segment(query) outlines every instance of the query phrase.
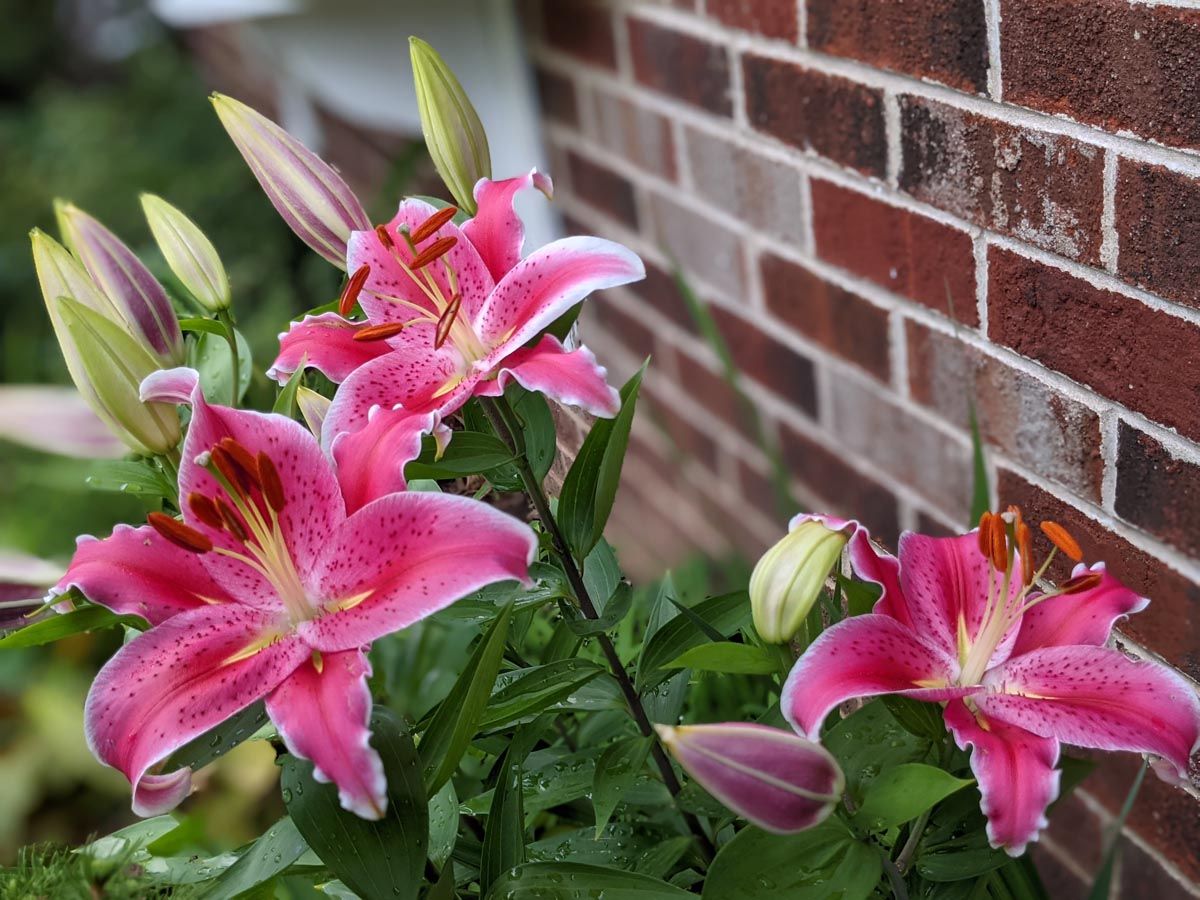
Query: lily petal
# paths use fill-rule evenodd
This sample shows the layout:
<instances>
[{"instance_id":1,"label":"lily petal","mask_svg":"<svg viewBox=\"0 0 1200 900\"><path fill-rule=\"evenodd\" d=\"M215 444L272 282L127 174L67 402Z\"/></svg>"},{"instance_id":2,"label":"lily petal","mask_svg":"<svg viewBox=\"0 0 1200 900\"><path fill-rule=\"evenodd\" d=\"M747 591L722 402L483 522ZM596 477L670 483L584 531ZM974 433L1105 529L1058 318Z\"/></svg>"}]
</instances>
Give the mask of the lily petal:
<instances>
[{"instance_id":1,"label":"lily petal","mask_svg":"<svg viewBox=\"0 0 1200 900\"><path fill-rule=\"evenodd\" d=\"M1047 825L1046 808L1058 797L1060 773L1055 767L1059 749L1058 741L1052 738L1040 737L1023 729L991 717L973 714L962 701L951 701L946 707L944 718L960 749L972 748L970 763L982 796L982 809L987 819L987 834L992 847L1003 847L1010 856L1019 856Z\"/></svg>"},{"instance_id":2,"label":"lily petal","mask_svg":"<svg viewBox=\"0 0 1200 900\"><path fill-rule=\"evenodd\" d=\"M1169 762L1180 779L1187 776L1190 756L1200 747L1200 701L1194 688L1181 676L1163 665L1131 659L1117 650L1088 646L1058 646L1035 650L1014 658L985 676L988 693L975 699L982 713L1040 735L1080 746L1106 750L1122 750L1155 754Z\"/></svg>"},{"instance_id":3,"label":"lily petal","mask_svg":"<svg viewBox=\"0 0 1200 900\"><path fill-rule=\"evenodd\" d=\"M183 745L264 696L292 672L310 653L309 648L293 638L271 641L278 632L275 617L239 604L226 604L187 611L152 628L120 649L96 676L86 702L85 716L87 744L98 760L124 773L133 786L133 810L140 816L161 814L178 804L190 791L188 770L148 776L149 769Z\"/></svg>"},{"instance_id":4,"label":"lily petal","mask_svg":"<svg viewBox=\"0 0 1200 900\"><path fill-rule=\"evenodd\" d=\"M1099 572L1102 581L1093 588L1077 593L1054 596L1039 602L1025 613L1013 651L1014 657L1040 647L1059 645L1087 645L1102 646L1107 643L1114 623L1123 616L1143 611L1149 604L1149 599L1138 595L1107 572L1104 562L1088 567L1081 563L1072 572L1072 578Z\"/></svg>"},{"instance_id":5,"label":"lily petal","mask_svg":"<svg viewBox=\"0 0 1200 900\"><path fill-rule=\"evenodd\" d=\"M331 536L319 567L319 596L342 599L327 606L330 613L300 626L300 633L311 646L324 652L353 649L414 623L488 584L505 580L527 581L537 542L530 527L494 508L465 497L424 493L398 493L377 499L354 514Z\"/></svg>"},{"instance_id":6,"label":"lily petal","mask_svg":"<svg viewBox=\"0 0 1200 900\"><path fill-rule=\"evenodd\" d=\"M371 698L367 683L372 668L360 648L310 658L299 666L267 696L266 709L291 754L314 762L314 778L320 782L337 784L341 807L365 819L377 820L384 816L387 806L386 779L379 754L369 745Z\"/></svg>"},{"instance_id":7,"label":"lily petal","mask_svg":"<svg viewBox=\"0 0 1200 900\"><path fill-rule=\"evenodd\" d=\"M976 533L940 539L906 531L899 540L900 578L905 607L902 619L911 622L913 630L935 643L947 654L957 657L959 617L965 622L968 636L973 639L979 632L989 592L999 593L1000 581L978 549ZM989 665L994 666L1006 659L1016 638L1017 628L1013 626L994 651ZM1016 576L1008 586L1010 602L1014 602L1022 587L1020 578ZM1022 570L1018 559L1014 571L1018 573Z\"/></svg>"},{"instance_id":8,"label":"lily petal","mask_svg":"<svg viewBox=\"0 0 1200 900\"><path fill-rule=\"evenodd\" d=\"M89 406L77 389L67 386L43 385L0 385L0 438L45 452L86 459L119 458L128 453L124 444L115 437L105 423Z\"/></svg>"},{"instance_id":9,"label":"lily petal","mask_svg":"<svg viewBox=\"0 0 1200 900\"><path fill-rule=\"evenodd\" d=\"M280 352L266 374L281 384L285 383L302 364L318 370L335 383L341 383L357 368L389 352L391 348L385 341L358 341L353 337L363 326L349 321L334 313L324 313L317 316L305 316L303 320L292 323L288 331L279 335Z\"/></svg>"},{"instance_id":10,"label":"lily petal","mask_svg":"<svg viewBox=\"0 0 1200 900\"><path fill-rule=\"evenodd\" d=\"M848 618L826 630L808 648L789 674L781 695L781 709L786 719L801 735L816 740L827 713L847 700L881 694L900 693L922 700L937 701L970 695L981 689L950 687L957 668L951 657L892 618L875 613Z\"/></svg>"},{"instance_id":11,"label":"lily petal","mask_svg":"<svg viewBox=\"0 0 1200 900\"><path fill-rule=\"evenodd\" d=\"M339 434L334 438L331 451L336 464L337 475L348 514L352 514L372 500L405 489L404 469L408 462L420 456L423 435L433 432L440 418L435 412L410 413L406 410L377 408L370 416L367 426L356 432Z\"/></svg>"},{"instance_id":12,"label":"lily petal","mask_svg":"<svg viewBox=\"0 0 1200 900\"><path fill-rule=\"evenodd\" d=\"M607 383L607 370L599 365L594 354L583 346L568 352L556 337L546 334L535 347L519 349L505 359L496 379L482 384L476 393L489 396L500 396L511 378L529 390L540 392L561 403L578 407L596 416L612 419L620 409L620 397L617 391Z\"/></svg>"},{"instance_id":13,"label":"lily petal","mask_svg":"<svg viewBox=\"0 0 1200 900\"><path fill-rule=\"evenodd\" d=\"M66 572L50 592L51 597L60 596L74 586L89 599L117 613L138 615L155 626L185 611L233 602L229 595L211 576L197 554L187 551L164 539L150 526L133 527L119 523L108 538L101 540L88 536L78 537L76 551Z\"/></svg>"},{"instance_id":14,"label":"lily petal","mask_svg":"<svg viewBox=\"0 0 1200 900\"><path fill-rule=\"evenodd\" d=\"M878 585L882 592L873 610L877 614L892 616L910 628L914 625L907 616L907 609L899 583L899 561L892 555L882 550L872 541L869 529L856 520L849 520L826 514L812 514L802 513L792 518L789 524L789 531L794 531L806 521L816 520L829 529L850 533L847 550L854 573L860 578Z\"/></svg>"},{"instance_id":15,"label":"lily petal","mask_svg":"<svg viewBox=\"0 0 1200 900\"><path fill-rule=\"evenodd\" d=\"M479 253L495 280L499 281L520 259L525 236L524 226L513 205L516 195L522 190L535 187L550 199L554 193L551 178L535 168L525 175L500 181L480 179L474 187L474 195L477 205L476 215L463 225L463 231Z\"/></svg>"},{"instance_id":16,"label":"lily petal","mask_svg":"<svg viewBox=\"0 0 1200 900\"><path fill-rule=\"evenodd\" d=\"M623 246L601 238L578 236L558 240L538 249L516 264L504 277L472 320L476 332L486 345L497 348L492 361L497 362L528 341L593 292L639 280L645 276L644 265L638 256Z\"/></svg>"}]
</instances>

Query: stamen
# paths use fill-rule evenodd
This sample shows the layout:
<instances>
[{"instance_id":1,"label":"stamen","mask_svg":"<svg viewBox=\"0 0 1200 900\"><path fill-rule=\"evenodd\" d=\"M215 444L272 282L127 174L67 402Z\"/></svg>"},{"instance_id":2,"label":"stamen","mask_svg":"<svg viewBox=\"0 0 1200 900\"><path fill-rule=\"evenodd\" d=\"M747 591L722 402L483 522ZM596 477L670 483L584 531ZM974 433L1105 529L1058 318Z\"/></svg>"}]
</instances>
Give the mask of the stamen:
<instances>
[{"instance_id":1,"label":"stamen","mask_svg":"<svg viewBox=\"0 0 1200 900\"><path fill-rule=\"evenodd\" d=\"M348 316L357 302L360 293L370 273L370 267L364 264L355 270L347 282L339 299L339 314L344 317Z\"/></svg>"},{"instance_id":2,"label":"stamen","mask_svg":"<svg viewBox=\"0 0 1200 900\"><path fill-rule=\"evenodd\" d=\"M210 551L214 548L212 542L207 536L170 516L160 512L151 512L147 517L148 522L162 537L185 550L202 554Z\"/></svg>"},{"instance_id":3,"label":"stamen","mask_svg":"<svg viewBox=\"0 0 1200 900\"><path fill-rule=\"evenodd\" d=\"M405 327L405 323L389 322L365 327L357 331L353 336L353 340L361 342L369 342L386 340L400 333Z\"/></svg>"},{"instance_id":4,"label":"stamen","mask_svg":"<svg viewBox=\"0 0 1200 900\"><path fill-rule=\"evenodd\" d=\"M990 532L991 542L991 563L997 572L1007 572L1009 562L1006 526L1002 519L997 515L992 521Z\"/></svg>"},{"instance_id":5,"label":"stamen","mask_svg":"<svg viewBox=\"0 0 1200 900\"><path fill-rule=\"evenodd\" d=\"M439 350L449 335L462 303L462 294L453 298L439 319L435 333L434 348Z\"/></svg>"},{"instance_id":6,"label":"stamen","mask_svg":"<svg viewBox=\"0 0 1200 900\"><path fill-rule=\"evenodd\" d=\"M1082 550L1077 542L1073 537L1064 527L1053 521L1043 521L1040 526L1041 530L1054 545L1074 562L1081 562L1083 555Z\"/></svg>"},{"instance_id":7,"label":"stamen","mask_svg":"<svg viewBox=\"0 0 1200 900\"><path fill-rule=\"evenodd\" d=\"M1075 594L1084 592L1092 589L1098 586L1103 580L1102 574L1098 572L1090 572L1068 579L1059 586L1059 593L1064 594Z\"/></svg>"},{"instance_id":8,"label":"stamen","mask_svg":"<svg viewBox=\"0 0 1200 900\"><path fill-rule=\"evenodd\" d=\"M220 530L223 526L222 520L216 505L210 497L192 491L187 498L188 507L195 517L210 527Z\"/></svg>"},{"instance_id":9,"label":"stamen","mask_svg":"<svg viewBox=\"0 0 1200 900\"><path fill-rule=\"evenodd\" d=\"M409 268L414 271L419 270L446 254L457 244L457 237L445 237L437 240L413 259L409 264Z\"/></svg>"},{"instance_id":10,"label":"stamen","mask_svg":"<svg viewBox=\"0 0 1200 900\"><path fill-rule=\"evenodd\" d=\"M259 452L257 459L258 469L261 477L263 494L271 508L277 512L282 510L286 504L286 498L281 479L276 468L271 460L264 452Z\"/></svg>"},{"instance_id":11,"label":"stamen","mask_svg":"<svg viewBox=\"0 0 1200 900\"><path fill-rule=\"evenodd\" d=\"M411 239L414 244L418 244L434 234L458 213L458 208L454 206L448 206L436 212L431 216L411 234Z\"/></svg>"},{"instance_id":12,"label":"stamen","mask_svg":"<svg viewBox=\"0 0 1200 900\"><path fill-rule=\"evenodd\" d=\"M378 238L386 250L392 250L395 246L392 236L388 231L385 225L381 224L375 227L375 232Z\"/></svg>"},{"instance_id":13,"label":"stamen","mask_svg":"<svg viewBox=\"0 0 1200 900\"><path fill-rule=\"evenodd\" d=\"M990 559L991 555L992 540L990 531L993 514L989 511L984 511L980 518L978 532L978 540L980 553L986 559Z\"/></svg>"},{"instance_id":14,"label":"stamen","mask_svg":"<svg viewBox=\"0 0 1200 900\"><path fill-rule=\"evenodd\" d=\"M1023 582L1026 587L1032 584L1036 574L1033 556L1031 533L1029 527L1022 520L1018 519L1015 532L1016 542L1022 565Z\"/></svg>"},{"instance_id":15,"label":"stamen","mask_svg":"<svg viewBox=\"0 0 1200 900\"><path fill-rule=\"evenodd\" d=\"M219 442L219 446L227 452L250 480L253 487L257 487L260 480L255 458L246 448L231 437L226 437Z\"/></svg>"},{"instance_id":16,"label":"stamen","mask_svg":"<svg viewBox=\"0 0 1200 900\"><path fill-rule=\"evenodd\" d=\"M222 498L217 497L215 503L224 528L242 543L247 543L249 535L235 510Z\"/></svg>"}]
</instances>

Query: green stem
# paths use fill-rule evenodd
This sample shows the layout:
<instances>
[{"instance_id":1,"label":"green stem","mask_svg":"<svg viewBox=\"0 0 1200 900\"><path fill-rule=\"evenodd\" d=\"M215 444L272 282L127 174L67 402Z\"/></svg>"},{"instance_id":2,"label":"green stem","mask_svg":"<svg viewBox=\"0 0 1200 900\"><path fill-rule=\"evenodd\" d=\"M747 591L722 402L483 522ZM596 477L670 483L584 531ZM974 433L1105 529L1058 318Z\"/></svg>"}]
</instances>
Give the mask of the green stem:
<instances>
[{"instance_id":1,"label":"green stem","mask_svg":"<svg viewBox=\"0 0 1200 900\"><path fill-rule=\"evenodd\" d=\"M512 410L503 399L479 398L484 410L497 433L514 451L515 462L528 498L548 534L579 606L585 617L592 620L598 619L599 615L566 540L559 527L541 483L530 465L521 440L519 423L514 421ZM682 790L682 786L650 722L640 697L609 636L602 631L596 637L611 671L618 683L629 711L641 734L652 739L651 755L670 793L675 797ZM690 813L680 810L683 819L699 841L705 854L711 859L717 849L698 819Z\"/></svg>"},{"instance_id":2,"label":"green stem","mask_svg":"<svg viewBox=\"0 0 1200 900\"><path fill-rule=\"evenodd\" d=\"M891 887L894 900L908 900L908 893L901 869L897 863L893 863L888 857L885 852L881 853L883 868Z\"/></svg>"},{"instance_id":3,"label":"green stem","mask_svg":"<svg viewBox=\"0 0 1200 900\"><path fill-rule=\"evenodd\" d=\"M217 312L217 317L224 327L226 340L230 349L231 367L232 373L231 406L237 408L239 401L240 369L239 353L236 333L232 314L227 308Z\"/></svg>"},{"instance_id":4,"label":"green stem","mask_svg":"<svg viewBox=\"0 0 1200 900\"><path fill-rule=\"evenodd\" d=\"M932 807L919 816L913 826L904 845L895 861L895 867L901 874L905 873L910 865L932 812Z\"/></svg>"}]
</instances>

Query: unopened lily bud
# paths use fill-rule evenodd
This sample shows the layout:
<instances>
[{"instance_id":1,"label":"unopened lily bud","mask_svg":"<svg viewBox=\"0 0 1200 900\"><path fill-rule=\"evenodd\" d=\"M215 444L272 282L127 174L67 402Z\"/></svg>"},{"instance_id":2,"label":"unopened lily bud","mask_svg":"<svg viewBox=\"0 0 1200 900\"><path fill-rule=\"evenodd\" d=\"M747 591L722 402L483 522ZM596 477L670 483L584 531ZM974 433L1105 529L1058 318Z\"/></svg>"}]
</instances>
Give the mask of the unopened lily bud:
<instances>
[{"instance_id":1,"label":"unopened lily bud","mask_svg":"<svg viewBox=\"0 0 1200 900\"><path fill-rule=\"evenodd\" d=\"M751 575L749 590L754 625L760 636L769 643L786 643L799 630L848 541L848 537L841 531L830 529L815 518L803 521L761 557Z\"/></svg>"},{"instance_id":2,"label":"unopened lily bud","mask_svg":"<svg viewBox=\"0 0 1200 900\"><path fill-rule=\"evenodd\" d=\"M672 727L655 725L661 740L692 778L731 810L764 830L782 834L800 832L821 823L836 806L844 789L844 776L835 758L818 744L781 729L746 723L719 724Z\"/></svg>"},{"instance_id":3,"label":"unopened lily bud","mask_svg":"<svg viewBox=\"0 0 1200 900\"><path fill-rule=\"evenodd\" d=\"M292 230L312 249L339 268L345 269L346 245L351 232L371 230L372 225L359 201L336 171L284 129L241 102L222 94L213 94L211 99L222 124L274 206Z\"/></svg>"},{"instance_id":4,"label":"unopened lily bud","mask_svg":"<svg viewBox=\"0 0 1200 900\"><path fill-rule=\"evenodd\" d=\"M153 236L168 266L179 281L208 312L215 313L228 308L231 302L231 294L226 272L213 244L194 222L179 210L158 196L144 193L141 197L142 207Z\"/></svg>"},{"instance_id":5,"label":"unopened lily bud","mask_svg":"<svg viewBox=\"0 0 1200 900\"><path fill-rule=\"evenodd\" d=\"M64 296L51 304L63 326L59 341L64 341L64 354L76 360L79 374L72 374L83 397L124 443L135 452L145 455L163 454L174 448L181 439L181 427L175 408L170 404L142 402L139 396L139 385L147 375L160 370L157 360L120 325L74 299Z\"/></svg>"},{"instance_id":6,"label":"unopened lily bud","mask_svg":"<svg viewBox=\"0 0 1200 900\"><path fill-rule=\"evenodd\" d=\"M140 341L164 368L182 365L185 351L181 330L166 291L149 270L119 238L93 217L71 204L56 204L56 214L64 239L95 283L114 304L131 335Z\"/></svg>"},{"instance_id":7,"label":"unopened lily bud","mask_svg":"<svg viewBox=\"0 0 1200 900\"><path fill-rule=\"evenodd\" d=\"M428 43L412 36L410 40L410 53L422 129L430 155L438 172L461 209L473 216L477 208L474 196L474 185L482 178L491 178L491 159L486 133L478 116L466 93L448 65Z\"/></svg>"}]
</instances>

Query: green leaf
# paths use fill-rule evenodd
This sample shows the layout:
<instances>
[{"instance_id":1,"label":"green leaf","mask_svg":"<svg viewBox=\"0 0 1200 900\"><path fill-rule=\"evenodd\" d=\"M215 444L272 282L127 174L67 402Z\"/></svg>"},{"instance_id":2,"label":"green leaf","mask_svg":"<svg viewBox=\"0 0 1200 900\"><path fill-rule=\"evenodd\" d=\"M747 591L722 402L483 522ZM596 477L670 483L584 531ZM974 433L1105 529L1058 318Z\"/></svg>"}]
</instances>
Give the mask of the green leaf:
<instances>
[{"instance_id":1,"label":"green leaf","mask_svg":"<svg viewBox=\"0 0 1200 900\"><path fill-rule=\"evenodd\" d=\"M545 479L553 465L557 449L557 429L553 414L545 398L538 392L526 392L512 406L523 426L523 434L527 458L539 482Z\"/></svg>"},{"instance_id":2,"label":"green leaf","mask_svg":"<svg viewBox=\"0 0 1200 900\"><path fill-rule=\"evenodd\" d=\"M157 499L174 497L176 492L175 485L154 465L148 461L130 461L116 460L95 463L85 479L87 486L94 490L110 492L118 492Z\"/></svg>"},{"instance_id":3,"label":"green leaf","mask_svg":"<svg viewBox=\"0 0 1200 900\"><path fill-rule=\"evenodd\" d=\"M871 783L853 819L858 825L872 831L882 831L912 820L951 794L973 783L970 779L960 779L939 768L919 763L905 763L885 770Z\"/></svg>"},{"instance_id":4,"label":"green leaf","mask_svg":"<svg viewBox=\"0 0 1200 900\"><path fill-rule=\"evenodd\" d=\"M973 480L970 520L977 523L984 513L990 509L990 496L987 467L984 451L984 445L974 402L972 400L969 404L969 422L972 446L972 458Z\"/></svg>"},{"instance_id":5,"label":"green leaf","mask_svg":"<svg viewBox=\"0 0 1200 900\"><path fill-rule=\"evenodd\" d=\"M596 765L593 789L593 802L596 820L596 838L600 837L622 797L632 786L641 772L650 749L652 738L638 737L624 740L608 746L601 755Z\"/></svg>"},{"instance_id":6,"label":"green leaf","mask_svg":"<svg viewBox=\"0 0 1200 900\"><path fill-rule=\"evenodd\" d=\"M722 847L711 865L702 896L708 900L826 900L835 896L845 900L864 900L871 895L881 871L878 854L856 841L837 818L831 818L813 828L793 835L774 835L753 827L744 828Z\"/></svg>"},{"instance_id":7,"label":"green leaf","mask_svg":"<svg viewBox=\"0 0 1200 900\"><path fill-rule=\"evenodd\" d=\"M264 703L258 701L177 750L173 753L163 768L167 771L185 767L197 770L233 749L245 741L252 738L266 727L271 727Z\"/></svg>"},{"instance_id":8,"label":"green leaf","mask_svg":"<svg viewBox=\"0 0 1200 900\"><path fill-rule=\"evenodd\" d=\"M191 317L178 320L181 331L202 334L215 334L224 338L225 328L223 324L215 319L200 317Z\"/></svg>"},{"instance_id":9,"label":"green leaf","mask_svg":"<svg viewBox=\"0 0 1200 900\"><path fill-rule=\"evenodd\" d=\"M126 625L140 629L145 628L145 622L138 617L129 615L118 615L102 607L89 605L64 614L55 614L15 631L0 639L0 649L12 649L38 646L59 640L69 636L119 625Z\"/></svg>"},{"instance_id":10,"label":"green leaf","mask_svg":"<svg viewBox=\"0 0 1200 900\"><path fill-rule=\"evenodd\" d=\"M478 432L462 431L456 432L441 459L435 459L436 443L431 437L424 438L421 456L407 465L405 469L406 478L446 479L483 473L512 461L512 454L502 441L492 435Z\"/></svg>"},{"instance_id":11,"label":"green leaf","mask_svg":"<svg viewBox=\"0 0 1200 900\"><path fill-rule=\"evenodd\" d=\"M1088 896L1088 900L1106 900L1110 895L1114 868L1120 851L1120 834L1125 822L1133 807L1149 766L1148 761L1144 761L1131 786L1117 818L1108 826L1107 843L1103 859Z\"/></svg>"},{"instance_id":12,"label":"green leaf","mask_svg":"<svg viewBox=\"0 0 1200 900\"><path fill-rule=\"evenodd\" d=\"M562 862L534 862L521 865L514 871L506 874L494 883L489 898L497 900L618 900L695 900L695 895L655 878L608 867Z\"/></svg>"},{"instance_id":13,"label":"green leaf","mask_svg":"<svg viewBox=\"0 0 1200 900\"><path fill-rule=\"evenodd\" d=\"M837 723L824 734L822 743L837 759L847 779L847 791L855 801L861 801L863 795L879 772L904 763L923 761L930 755L930 743L911 734L900 725L882 703L873 701Z\"/></svg>"},{"instance_id":14,"label":"green leaf","mask_svg":"<svg viewBox=\"0 0 1200 900\"><path fill-rule=\"evenodd\" d=\"M425 896L425 900L455 900L456 896L455 890L456 884L454 865L452 859L446 863L437 882Z\"/></svg>"},{"instance_id":15,"label":"green leaf","mask_svg":"<svg viewBox=\"0 0 1200 900\"><path fill-rule=\"evenodd\" d=\"M650 690L674 674L666 665L689 649L709 642L709 638L687 617L679 615L663 624L644 645L637 677L638 691ZM704 600L691 608L692 612L723 636L729 636L750 621L750 604L747 592L742 590Z\"/></svg>"},{"instance_id":16,"label":"green leaf","mask_svg":"<svg viewBox=\"0 0 1200 900\"><path fill-rule=\"evenodd\" d=\"M628 612L632 603L633 593L631 586L626 582L620 582L603 607L603 611L597 619L589 619L583 616L575 606L565 600L559 600L559 607L565 623L572 633L582 637L608 631L624 618Z\"/></svg>"},{"instance_id":17,"label":"green leaf","mask_svg":"<svg viewBox=\"0 0 1200 900\"><path fill-rule=\"evenodd\" d=\"M377 706L371 716L371 745L380 754L387 782L388 809L384 818L371 822L341 808L336 785L316 782L311 763L289 755L282 760L282 795L295 826L329 869L364 900L393 900L397 897L415 897L422 882L428 839L427 799L411 737L392 712Z\"/></svg>"},{"instance_id":18,"label":"green leaf","mask_svg":"<svg viewBox=\"0 0 1200 900\"><path fill-rule=\"evenodd\" d=\"M305 370L304 360L303 359L278 394L273 405L272 412L289 417L293 417L296 409L295 400L298 389L303 382Z\"/></svg>"},{"instance_id":19,"label":"green leaf","mask_svg":"<svg viewBox=\"0 0 1200 900\"><path fill-rule=\"evenodd\" d=\"M879 598L882 592L879 586L872 583L847 578L838 573L836 580L845 598L849 615L854 616L870 613L875 603Z\"/></svg>"},{"instance_id":20,"label":"green leaf","mask_svg":"<svg viewBox=\"0 0 1200 900\"><path fill-rule=\"evenodd\" d=\"M441 867L450 857L456 842L459 823L459 803L453 782L449 780L430 799L428 804L429 828L429 857L435 866Z\"/></svg>"},{"instance_id":21,"label":"green leaf","mask_svg":"<svg viewBox=\"0 0 1200 900\"><path fill-rule=\"evenodd\" d=\"M899 724L905 728L909 733L921 738L937 742L942 740L947 735L941 708L938 704L920 701L900 695L884 695L880 700Z\"/></svg>"},{"instance_id":22,"label":"green leaf","mask_svg":"<svg viewBox=\"0 0 1200 900\"><path fill-rule=\"evenodd\" d=\"M503 608L479 642L454 686L440 706L422 737L419 750L427 788L430 794L435 794L453 773L478 729L478 723L489 701L503 655L512 609L510 605Z\"/></svg>"},{"instance_id":23,"label":"green leaf","mask_svg":"<svg viewBox=\"0 0 1200 900\"><path fill-rule=\"evenodd\" d=\"M523 787L520 762L509 758L506 754L492 798L482 844L479 879L481 895L486 895L488 888L505 872L525 860L524 812L522 803Z\"/></svg>"},{"instance_id":24,"label":"green leaf","mask_svg":"<svg viewBox=\"0 0 1200 900\"><path fill-rule=\"evenodd\" d=\"M701 645L690 649L666 664L665 668L686 668L734 674L769 674L777 670L775 656L765 648L733 642L721 642Z\"/></svg>"},{"instance_id":25,"label":"green leaf","mask_svg":"<svg viewBox=\"0 0 1200 900\"><path fill-rule=\"evenodd\" d=\"M622 407L615 419L598 419L586 437L563 483L559 501L558 520L567 540L577 558L585 558L602 534L614 502L633 419L640 384L646 368L646 363L621 389Z\"/></svg>"},{"instance_id":26,"label":"green leaf","mask_svg":"<svg viewBox=\"0 0 1200 900\"><path fill-rule=\"evenodd\" d=\"M195 343L188 345L188 364L199 372L201 384L207 397L218 398L227 403L232 391L230 349L223 330L218 333L208 332L201 334ZM251 350L243 335L237 331L236 336L238 347L238 397L243 396L252 378L252 359Z\"/></svg>"},{"instance_id":27,"label":"green leaf","mask_svg":"<svg viewBox=\"0 0 1200 900\"><path fill-rule=\"evenodd\" d=\"M225 870L208 890L200 896L205 900L229 900L272 879L290 866L310 848L290 818L285 816L252 844L231 867Z\"/></svg>"},{"instance_id":28,"label":"green leaf","mask_svg":"<svg viewBox=\"0 0 1200 900\"><path fill-rule=\"evenodd\" d=\"M501 675L497 682L498 687L493 694L479 725L480 730L490 730L518 721L525 717L537 714L570 695L585 684L604 672L603 668L591 660L580 658L567 658L540 666L536 666Z\"/></svg>"}]
</instances>

